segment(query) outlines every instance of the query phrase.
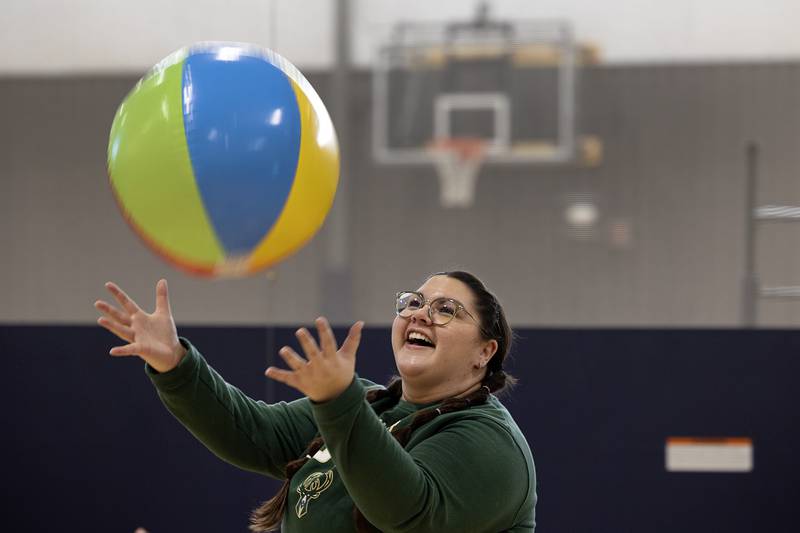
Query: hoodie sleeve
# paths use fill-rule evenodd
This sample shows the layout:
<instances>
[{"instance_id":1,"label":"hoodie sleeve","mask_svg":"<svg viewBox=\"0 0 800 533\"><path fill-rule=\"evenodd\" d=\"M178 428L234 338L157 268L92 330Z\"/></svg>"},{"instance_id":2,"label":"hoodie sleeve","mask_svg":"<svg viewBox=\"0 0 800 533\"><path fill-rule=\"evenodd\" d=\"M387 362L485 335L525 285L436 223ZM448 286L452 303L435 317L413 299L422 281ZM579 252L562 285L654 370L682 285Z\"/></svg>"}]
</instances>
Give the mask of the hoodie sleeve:
<instances>
[{"instance_id":1,"label":"hoodie sleeve","mask_svg":"<svg viewBox=\"0 0 800 533\"><path fill-rule=\"evenodd\" d=\"M161 400L170 412L200 441L211 451L223 460L243 469L260 473L283 480L285 464L298 457L317 433L309 400L305 398L290 402L281 402L271 405L251 399L239 389L227 383L205 360L199 352L188 340L180 338L187 352L177 367L165 373L159 373L147 364L144 369L154 385Z\"/></svg>"},{"instance_id":2,"label":"hoodie sleeve","mask_svg":"<svg viewBox=\"0 0 800 533\"><path fill-rule=\"evenodd\" d=\"M404 449L389 432L364 399L363 387L356 379L342 395L326 403L312 405L314 416L343 481L354 502L368 520L380 530L395 532L429 532L500 531L513 527L535 489L532 485L533 473L524 452L509 431L487 416L467 411L442 415L435 430L409 450Z\"/></svg>"}]
</instances>

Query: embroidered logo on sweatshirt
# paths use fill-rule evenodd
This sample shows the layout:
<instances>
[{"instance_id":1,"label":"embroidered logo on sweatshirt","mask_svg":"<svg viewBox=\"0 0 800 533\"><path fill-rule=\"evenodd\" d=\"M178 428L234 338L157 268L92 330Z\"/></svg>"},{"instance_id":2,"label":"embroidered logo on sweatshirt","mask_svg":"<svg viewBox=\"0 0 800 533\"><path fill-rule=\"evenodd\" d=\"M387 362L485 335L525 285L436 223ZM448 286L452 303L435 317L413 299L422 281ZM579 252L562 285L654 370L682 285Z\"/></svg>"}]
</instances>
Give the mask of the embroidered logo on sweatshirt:
<instances>
[{"instance_id":1,"label":"embroidered logo on sweatshirt","mask_svg":"<svg viewBox=\"0 0 800 533\"><path fill-rule=\"evenodd\" d=\"M322 492L331 486L333 479L333 470L329 470L325 472L317 472L310 474L296 490L300 497L295 507L298 518L301 518L306 515L311 500L318 498Z\"/></svg>"}]
</instances>

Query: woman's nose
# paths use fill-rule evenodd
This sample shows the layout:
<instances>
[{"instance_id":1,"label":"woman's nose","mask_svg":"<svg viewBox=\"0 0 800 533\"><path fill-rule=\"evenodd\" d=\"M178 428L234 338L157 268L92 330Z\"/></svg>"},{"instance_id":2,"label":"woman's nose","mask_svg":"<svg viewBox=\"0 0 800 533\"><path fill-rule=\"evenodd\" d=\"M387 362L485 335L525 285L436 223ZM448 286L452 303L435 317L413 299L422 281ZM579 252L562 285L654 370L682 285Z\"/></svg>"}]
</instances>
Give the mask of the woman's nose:
<instances>
[{"instance_id":1,"label":"woman's nose","mask_svg":"<svg viewBox=\"0 0 800 533\"><path fill-rule=\"evenodd\" d=\"M431 321L428 311L428 305L426 304L421 307L415 311L413 313L410 318L414 322L420 321L426 324L430 325Z\"/></svg>"}]
</instances>

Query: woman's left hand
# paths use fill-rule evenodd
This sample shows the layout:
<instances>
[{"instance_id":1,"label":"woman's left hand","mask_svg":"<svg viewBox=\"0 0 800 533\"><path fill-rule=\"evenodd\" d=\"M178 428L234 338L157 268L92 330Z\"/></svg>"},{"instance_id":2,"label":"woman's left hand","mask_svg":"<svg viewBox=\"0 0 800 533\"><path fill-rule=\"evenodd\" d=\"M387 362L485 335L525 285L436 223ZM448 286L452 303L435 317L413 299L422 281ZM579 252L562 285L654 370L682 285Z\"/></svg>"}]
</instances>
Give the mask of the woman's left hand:
<instances>
[{"instance_id":1,"label":"woman's left hand","mask_svg":"<svg viewBox=\"0 0 800 533\"><path fill-rule=\"evenodd\" d=\"M301 328L295 333L306 356L306 360L290 347L284 346L279 353L291 370L286 370L271 366L265 371L266 376L297 389L313 401L319 403L328 401L337 397L348 387L354 378L355 368L355 355L360 342L361 334L364 323L360 321L355 323L350 329L346 338L341 347L337 349L336 341L327 319L320 317L315 321L320 341L319 346L307 328Z\"/></svg>"}]
</instances>

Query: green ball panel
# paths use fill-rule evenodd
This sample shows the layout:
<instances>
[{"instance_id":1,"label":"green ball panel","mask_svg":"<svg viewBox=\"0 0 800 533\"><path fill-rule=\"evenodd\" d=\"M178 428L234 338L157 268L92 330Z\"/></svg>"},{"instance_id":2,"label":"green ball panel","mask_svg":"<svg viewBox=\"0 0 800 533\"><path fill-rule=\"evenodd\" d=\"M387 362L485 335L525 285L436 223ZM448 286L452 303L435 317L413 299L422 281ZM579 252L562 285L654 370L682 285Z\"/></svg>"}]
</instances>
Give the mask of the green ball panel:
<instances>
[{"instance_id":1,"label":"green ball panel","mask_svg":"<svg viewBox=\"0 0 800 533\"><path fill-rule=\"evenodd\" d=\"M182 102L182 71L184 62L182 57L178 61L160 64L139 82L119 107L112 125L108 150L108 167L110 180L123 213L148 244L171 261L202 268L224 262L224 252L210 222L197 187L190 160L184 129Z\"/></svg>"}]
</instances>

